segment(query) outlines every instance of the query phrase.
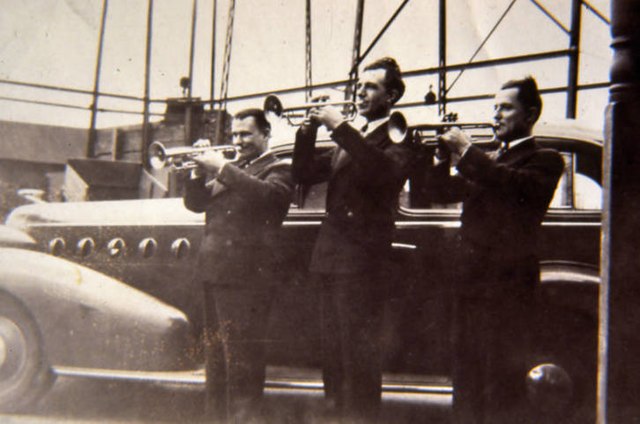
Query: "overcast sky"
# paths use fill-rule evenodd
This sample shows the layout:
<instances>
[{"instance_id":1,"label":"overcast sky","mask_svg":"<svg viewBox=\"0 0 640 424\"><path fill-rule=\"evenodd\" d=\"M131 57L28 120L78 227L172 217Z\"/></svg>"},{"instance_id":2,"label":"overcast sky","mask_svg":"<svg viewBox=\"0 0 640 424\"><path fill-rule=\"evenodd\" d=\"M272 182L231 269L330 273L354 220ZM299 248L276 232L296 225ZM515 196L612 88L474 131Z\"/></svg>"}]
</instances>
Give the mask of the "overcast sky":
<instances>
[{"instance_id":1,"label":"overcast sky","mask_svg":"<svg viewBox=\"0 0 640 424\"><path fill-rule=\"evenodd\" d=\"M0 0L0 79L88 90L93 89L102 0ZM305 2L301 0L237 0L229 84L229 96L305 85ZM144 92L144 71L147 0L109 0L108 14L100 86L101 91L142 97ZM188 74L191 17L193 0L154 0L151 98L180 97L179 78ZM312 0L313 82L319 83L346 79L350 65L357 0ZM411 0L369 55L369 60L388 55L395 57L405 71L437 66L438 57L438 0ZM477 56L479 60L568 48L569 37L529 0L517 0L507 16ZM467 62L513 0L448 0L447 60L449 64ZM505 80L531 73L537 78L542 88L567 85L567 59L466 71L450 91L450 96L491 93ZM611 54L609 27L584 8L582 26L580 83L608 81ZM89 125L89 112L18 103L0 99L0 119L84 127ZM213 0L197 0L198 13L195 52L193 96L209 98ZM402 2L398 0L366 0L362 43L364 51ZM0 97L13 97L89 106L92 97L16 87L0 83ZM607 89L580 93L577 117L593 125L602 122ZM229 0L218 0L216 71L216 97L219 93ZM490 118L490 102L450 105L450 111L457 111L463 121ZM436 76L407 79L408 90L401 102L420 101L431 83L437 88ZM543 118L553 119L565 116L565 95L546 95ZM566 28L570 27L570 1L540 0ZM103 113L97 122L100 127L141 122L141 116ZM100 98L99 107L142 111L141 103ZM435 106L404 111L412 121L437 119ZM248 106L261 106L262 99L228 104L230 112ZM589 0L590 4L609 17L609 0ZM303 98L299 95L283 99L291 104ZM447 80L451 83L458 73L450 73ZM158 104L154 110L161 113L164 107Z\"/></svg>"}]
</instances>

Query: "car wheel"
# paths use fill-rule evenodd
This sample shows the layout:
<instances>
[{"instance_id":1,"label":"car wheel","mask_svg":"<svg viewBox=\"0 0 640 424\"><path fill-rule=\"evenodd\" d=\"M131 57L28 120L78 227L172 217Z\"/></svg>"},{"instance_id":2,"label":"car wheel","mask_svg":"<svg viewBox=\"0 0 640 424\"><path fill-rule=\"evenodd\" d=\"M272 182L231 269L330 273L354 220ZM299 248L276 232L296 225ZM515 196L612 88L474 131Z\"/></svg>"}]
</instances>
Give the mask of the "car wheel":
<instances>
[{"instance_id":1,"label":"car wheel","mask_svg":"<svg viewBox=\"0 0 640 424\"><path fill-rule=\"evenodd\" d=\"M52 385L54 378L53 374L45 359L39 330L33 318L27 309L19 301L9 294L0 292L0 410L4 412L11 412L19 410L39 399Z\"/></svg>"}]
</instances>

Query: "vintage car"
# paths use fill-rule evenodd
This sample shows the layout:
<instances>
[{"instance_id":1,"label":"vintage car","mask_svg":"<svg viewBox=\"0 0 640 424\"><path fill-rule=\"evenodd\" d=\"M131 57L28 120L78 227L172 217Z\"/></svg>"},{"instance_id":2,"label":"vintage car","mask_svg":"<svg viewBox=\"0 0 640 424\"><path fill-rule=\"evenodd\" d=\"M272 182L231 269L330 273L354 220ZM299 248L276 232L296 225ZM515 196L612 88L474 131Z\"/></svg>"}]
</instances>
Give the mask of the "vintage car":
<instances>
[{"instance_id":1,"label":"vintage car","mask_svg":"<svg viewBox=\"0 0 640 424\"><path fill-rule=\"evenodd\" d=\"M37 244L30 236L13 228L0 225L0 410L4 412L18 410L34 401L48 389L55 379L56 371L68 366L75 368L147 371L195 369L192 354L194 343L193 332L185 313L104 274L68 260L35 250Z\"/></svg>"},{"instance_id":2,"label":"vintage car","mask_svg":"<svg viewBox=\"0 0 640 424\"><path fill-rule=\"evenodd\" d=\"M58 289L50 289L67 300L75 296L102 293L101 284L115 286L109 299L100 294L99 305L82 305L68 311L54 301L46 308L55 307L55 319L35 320L42 336L59 333L58 325L71 333L69 322L94 316L96 308L118 307L122 317L134 315L141 321L136 334L161 334L169 330L189 329L177 309L185 313L197 332L202 326L200 287L191 279L205 217L185 210L181 198L31 204L14 209L6 224L29 234L43 253L27 253L44 257L43 264L56 262L59 266L82 271L83 278ZM541 261L541 281L538 292L539 315L531 318L530 327L537 341L535 350L521 353L529 366L530 395L540 408L578 410L577 405L595 406L600 230L601 215L602 142L600 133L578 129L573 123L540 126L535 130L541 144L561 150L567 166L544 222L539 248ZM393 256L388 258L389 292L384 331L385 379L412 377L412 381L428 380L449 382L450 368L451 279L449 261L460 224L460 205L433 205L419 191L419 179L411 176L399 198ZM303 367L318 367L320 349L317 293L306 272L314 240L324 214L325 183L310 187L300 187L279 236L279 291L270 322L269 353L270 364ZM82 366L94 365L66 352L73 334L44 342L43 356L52 364L61 359L79 360ZM115 347L94 331L76 336L92 345L82 352L96 352L102 359L123 354L109 350ZM34 288L52 285L63 274L52 270L40 271L38 261L26 261L25 267L38 270L30 283ZM273 147L278 157L292 157L292 144ZM120 281L155 298L142 298L138 291L119 295L116 290L124 290ZM160 328L142 322L158 320L166 315L165 326ZM24 303L34 317L43 306ZM15 270L22 267L15 259L3 266ZM153 306L156 298L178 309ZM134 308L129 306L136 298L146 305ZM125 337L124 333L111 328L112 336ZM330 148L330 141L318 143L321 148ZM126 351L135 354L133 343ZM113 339L112 343L119 345L125 341ZM6 291L15 296L13 285ZM162 348L178 349L182 344ZM133 332L125 335L135 340Z\"/></svg>"}]
</instances>

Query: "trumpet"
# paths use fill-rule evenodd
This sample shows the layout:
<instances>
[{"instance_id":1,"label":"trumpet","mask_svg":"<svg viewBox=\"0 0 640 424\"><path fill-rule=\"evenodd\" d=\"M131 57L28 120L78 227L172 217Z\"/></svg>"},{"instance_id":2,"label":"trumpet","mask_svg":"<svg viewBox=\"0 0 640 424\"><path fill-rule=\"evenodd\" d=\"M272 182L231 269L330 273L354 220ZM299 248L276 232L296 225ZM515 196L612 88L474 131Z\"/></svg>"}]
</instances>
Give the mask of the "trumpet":
<instances>
[{"instance_id":1,"label":"trumpet","mask_svg":"<svg viewBox=\"0 0 640 424\"><path fill-rule=\"evenodd\" d=\"M170 166L175 170L193 169L197 166L196 162L191 159L207 151L219 151L228 159L233 162L237 160L239 156L239 149L237 146L229 145L205 146L201 147L183 146L167 148L160 141L155 141L149 147L148 153L149 159L149 165L154 169L161 169Z\"/></svg>"},{"instance_id":2,"label":"trumpet","mask_svg":"<svg viewBox=\"0 0 640 424\"><path fill-rule=\"evenodd\" d=\"M472 135L476 138L473 144L484 145L492 145L497 143L495 139L495 125L491 123L479 122L445 122L430 124L420 124L410 126L404 116L401 112L394 112L389 116L388 131L389 138L396 143L403 142L409 134L409 142L415 143L427 147L436 147L438 143L438 137L447 131L451 128L456 127L467 130L479 130Z\"/></svg>"},{"instance_id":3,"label":"trumpet","mask_svg":"<svg viewBox=\"0 0 640 424\"><path fill-rule=\"evenodd\" d=\"M346 120L353 121L357 116L357 107L355 102L350 101L328 102L322 102L308 103L284 108L282 103L276 95L268 95L265 99L263 109L266 112L270 112L274 114L279 118L284 117L290 125L295 126L302 125L302 121L306 116L306 112L313 108L328 106L332 106L343 107L343 114ZM301 121L294 121L295 118Z\"/></svg>"}]
</instances>

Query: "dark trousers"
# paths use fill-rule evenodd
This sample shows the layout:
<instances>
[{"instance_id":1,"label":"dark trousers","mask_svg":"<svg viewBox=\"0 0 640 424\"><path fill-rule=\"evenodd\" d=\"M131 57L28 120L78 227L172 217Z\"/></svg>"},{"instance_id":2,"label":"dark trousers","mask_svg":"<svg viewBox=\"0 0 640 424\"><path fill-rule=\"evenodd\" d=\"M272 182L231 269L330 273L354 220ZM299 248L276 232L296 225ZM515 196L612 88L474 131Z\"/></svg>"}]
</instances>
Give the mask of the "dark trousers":
<instances>
[{"instance_id":1,"label":"dark trousers","mask_svg":"<svg viewBox=\"0 0 640 424\"><path fill-rule=\"evenodd\" d=\"M530 337L534 329L529 327L533 313L535 277L521 268L509 266L505 268L492 267L490 262L480 260L474 268L472 259L466 262L467 271L457 283L454 306L453 407L454 422L458 424L508 424L529 423L526 394L526 377L527 371L526 354L530 345Z\"/></svg>"},{"instance_id":2,"label":"dark trousers","mask_svg":"<svg viewBox=\"0 0 640 424\"><path fill-rule=\"evenodd\" d=\"M321 316L323 351L323 376L326 398L330 406L334 405L338 417L346 422L372 422L376 419L381 401L382 374L380 345L381 329L384 310L384 291L376 276L348 275L320 275L321 304Z\"/></svg>"},{"instance_id":3,"label":"dark trousers","mask_svg":"<svg viewBox=\"0 0 640 424\"><path fill-rule=\"evenodd\" d=\"M206 411L207 417L217 422L226 423L244 422L260 417L260 405L264 388L266 361L266 341L270 308L273 298L273 287L258 288L228 285L211 285L205 283L204 298L205 309Z\"/></svg>"}]
</instances>

